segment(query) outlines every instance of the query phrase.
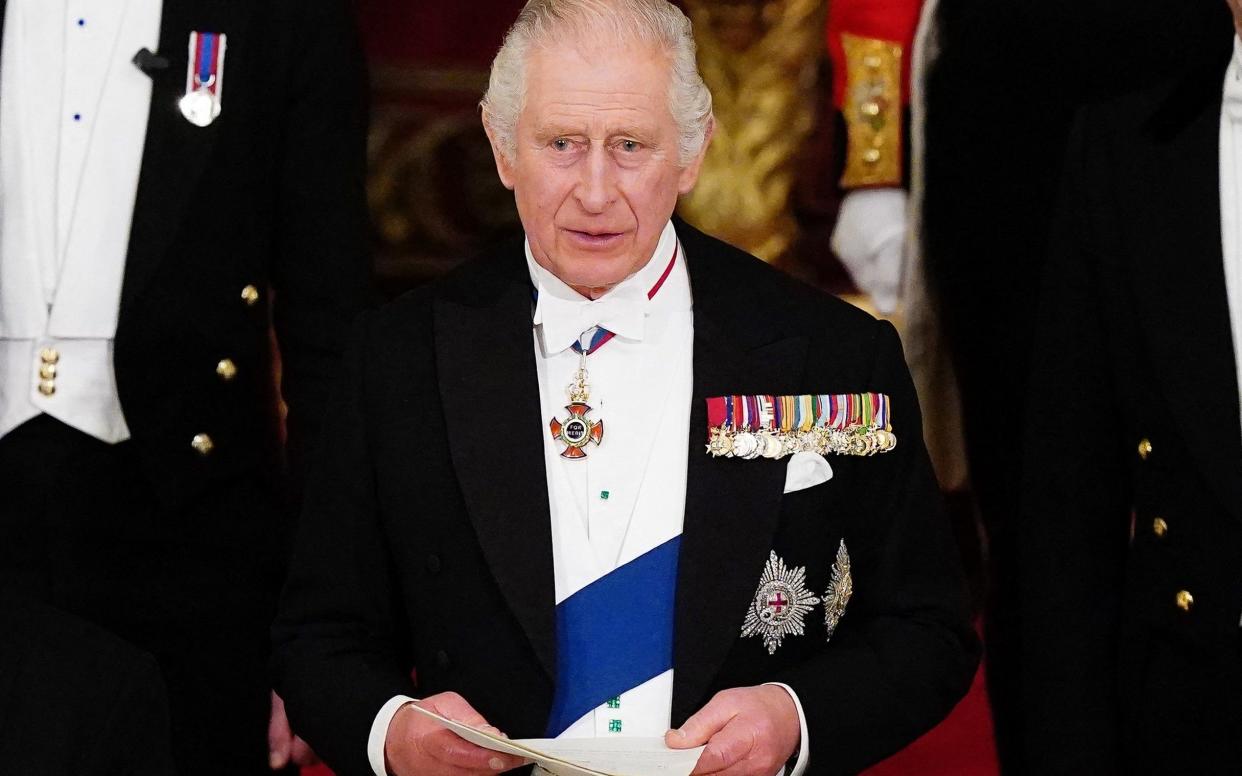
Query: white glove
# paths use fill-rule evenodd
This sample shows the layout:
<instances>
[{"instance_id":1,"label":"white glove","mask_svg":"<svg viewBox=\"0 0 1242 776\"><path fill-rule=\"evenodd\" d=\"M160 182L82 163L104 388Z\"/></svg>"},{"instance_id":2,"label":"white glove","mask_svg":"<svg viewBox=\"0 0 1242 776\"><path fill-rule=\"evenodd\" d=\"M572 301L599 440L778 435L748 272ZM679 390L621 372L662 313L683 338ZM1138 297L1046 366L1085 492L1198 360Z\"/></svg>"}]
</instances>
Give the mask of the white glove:
<instances>
[{"instance_id":1,"label":"white glove","mask_svg":"<svg viewBox=\"0 0 1242 776\"><path fill-rule=\"evenodd\" d=\"M884 315L895 311L899 301L907 231L907 192L901 188L857 189L848 193L843 200L831 240L831 247L844 264L856 286L870 296L877 310Z\"/></svg>"}]
</instances>

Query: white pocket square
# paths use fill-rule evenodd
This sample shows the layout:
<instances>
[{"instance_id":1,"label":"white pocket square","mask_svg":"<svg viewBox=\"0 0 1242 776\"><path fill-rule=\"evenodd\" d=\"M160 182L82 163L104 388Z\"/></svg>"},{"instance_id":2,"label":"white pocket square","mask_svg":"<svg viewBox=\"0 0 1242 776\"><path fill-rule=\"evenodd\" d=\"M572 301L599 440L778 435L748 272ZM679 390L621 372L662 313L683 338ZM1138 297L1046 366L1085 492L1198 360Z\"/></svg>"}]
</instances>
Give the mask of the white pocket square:
<instances>
[{"instance_id":1,"label":"white pocket square","mask_svg":"<svg viewBox=\"0 0 1242 776\"><path fill-rule=\"evenodd\" d=\"M787 472L784 493L788 494L821 484L831 479L833 475L832 467L824 457L818 453L806 451L801 451L796 453L791 457L787 466Z\"/></svg>"}]
</instances>

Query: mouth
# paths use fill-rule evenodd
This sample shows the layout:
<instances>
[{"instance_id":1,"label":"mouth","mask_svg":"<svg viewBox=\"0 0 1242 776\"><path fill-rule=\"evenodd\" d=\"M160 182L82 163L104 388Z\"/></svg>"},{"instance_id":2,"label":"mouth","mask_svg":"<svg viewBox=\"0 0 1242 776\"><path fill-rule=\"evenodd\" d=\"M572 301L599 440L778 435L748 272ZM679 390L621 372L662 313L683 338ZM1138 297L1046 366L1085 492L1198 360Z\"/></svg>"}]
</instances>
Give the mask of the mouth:
<instances>
[{"instance_id":1,"label":"mouth","mask_svg":"<svg viewBox=\"0 0 1242 776\"><path fill-rule=\"evenodd\" d=\"M584 247L597 249L611 247L623 238L624 232L565 229L564 231L572 242Z\"/></svg>"}]
</instances>

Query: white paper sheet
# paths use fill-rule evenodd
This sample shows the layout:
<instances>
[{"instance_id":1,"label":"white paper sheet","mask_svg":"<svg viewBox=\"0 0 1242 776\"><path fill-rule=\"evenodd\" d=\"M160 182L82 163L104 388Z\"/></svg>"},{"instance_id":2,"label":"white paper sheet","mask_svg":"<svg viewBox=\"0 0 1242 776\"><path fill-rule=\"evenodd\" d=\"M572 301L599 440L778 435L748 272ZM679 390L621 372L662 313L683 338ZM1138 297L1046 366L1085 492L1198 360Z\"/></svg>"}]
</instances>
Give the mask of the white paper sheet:
<instances>
[{"instance_id":1,"label":"white paper sheet","mask_svg":"<svg viewBox=\"0 0 1242 776\"><path fill-rule=\"evenodd\" d=\"M668 749L662 738L610 738L538 739L508 740L449 719L415 704L413 708L464 739L484 748L517 756L534 763L555 776L689 776L704 747L681 750Z\"/></svg>"}]
</instances>

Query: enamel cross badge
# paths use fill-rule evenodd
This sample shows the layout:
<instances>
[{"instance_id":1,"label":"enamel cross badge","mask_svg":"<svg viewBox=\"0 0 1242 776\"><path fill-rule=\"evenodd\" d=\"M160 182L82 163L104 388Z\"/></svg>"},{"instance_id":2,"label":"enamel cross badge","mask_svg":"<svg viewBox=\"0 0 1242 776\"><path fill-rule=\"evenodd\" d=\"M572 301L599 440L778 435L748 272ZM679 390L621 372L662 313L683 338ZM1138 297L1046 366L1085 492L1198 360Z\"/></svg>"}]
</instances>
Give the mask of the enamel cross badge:
<instances>
[{"instance_id":1,"label":"enamel cross badge","mask_svg":"<svg viewBox=\"0 0 1242 776\"><path fill-rule=\"evenodd\" d=\"M853 593L850 557L845 542L841 540L831 572L831 579L823 600L825 610L826 640L830 640L839 624Z\"/></svg>"},{"instance_id":2,"label":"enamel cross badge","mask_svg":"<svg viewBox=\"0 0 1242 776\"><path fill-rule=\"evenodd\" d=\"M572 402L564 408L569 412L568 418L563 422L554 416L551 420L549 426L553 438L567 446L560 454L563 458L574 459L586 457L585 447L590 443L600 444L603 437L603 420L596 421L587 418L586 414L591 412L591 407L582 402Z\"/></svg>"},{"instance_id":3,"label":"enamel cross badge","mask_svg":"<svg viewBox=\"0 0 1242 776\"><path fill-rule=\"evenodd\" d=\"M741 637L761 636L769 653L773 655L787 635L804 635L805 629L804 618L821 600L808 590L805 581L805 567L788 568L781 558L771 551L755 595L741 630Z\"/></svg>"},{"instance_id":4,"label":"enamel cross badge","mask_svg":"<svg viewBox=\"0 0 1242 776\"><path fill-rule=\"evenodd\" d=\"M567 388L570 403L564 408L569 412L568 417L563 421L554 416L548 423L553 440L567 445L560 455L568 459L581 459L586 457L585 447L591 443L598 445L602 443L604 428L603 420L591 420L585 416L593 409L587 404L590 394L590 387L587 381L586 360L589 351L582 351L580 364L572 383Z\"/></svg>"}]
</instances>

